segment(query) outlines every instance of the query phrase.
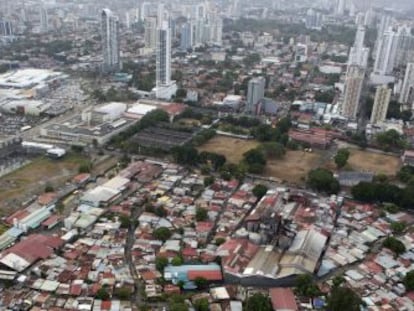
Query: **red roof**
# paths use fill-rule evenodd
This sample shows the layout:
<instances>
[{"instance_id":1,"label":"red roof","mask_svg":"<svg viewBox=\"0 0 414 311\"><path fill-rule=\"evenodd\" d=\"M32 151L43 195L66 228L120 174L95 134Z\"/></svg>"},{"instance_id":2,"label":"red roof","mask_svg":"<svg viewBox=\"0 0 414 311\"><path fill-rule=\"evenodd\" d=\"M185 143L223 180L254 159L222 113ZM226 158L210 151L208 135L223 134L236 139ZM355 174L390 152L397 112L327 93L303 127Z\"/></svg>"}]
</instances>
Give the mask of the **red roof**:
<instances>
[{"instance_id":1,"label":"red roof","mask_svg":"<svg viewBox=\"0 0 414 311\"><path fill-rule=\"evenodd\" d=\"M42 223L42 226L47 227L55 224L59 222L60 221L60 217L57 215L53 215L51 216L46 220Z\"/></svg>"},{"instance_id":2,"label":"red roof","mask_svg":"<svg viewBox=\"0 0 414 311\"><path fill-rule=\"evenodd\" d=\"M220 281L223 279L221 271L217 270L218 271L198 271L190 270L187 275L189 280L192 281L200 277L204 278L209 281Z\"/></svg>"},{"instance_id":3,"label":"red roof","mask_svg":"<svg viewBox=\"0 0 414 311\"><path fill-rule=\"evenodd\" d=\"M4 256L11 253L15 254L23 258L30 263L34 263L36 261L40 259L45 259L52 255L55 249L56 249L63 245L64 241L57 237L49 236L38 234L32 234L25 239L21 241L5 251L1 254Z\"/></svg>"},{"instance_id":4,"label":"red roof","mask_svg":"<svg viewBox=\"0 0 414 311\"><path fill-rule=\"evenodd\" d=\"M30 213L25 209L23 210L19 210L14 213L13 214L6 218L5 222L8 224L13 225L13 220L15 219L20 220L29 215Z\"/></svg>"},{"instance_id":5,"label":"red roof","mask_svg":"<svg viewBox=\"0 0 414 311\"><path fill-rule=\"evenodd\" d=\"M187 247L188 248L183 249L182 251L182 255L185 257L194 257L198 256L197 250L196 249Z\"/></svg>"},{"instance_id":6,"label":"red roof","mask_svg":"<svg viewBox=\"0 0 414 311\"><path fill-rule=\"evenodd\" d=\"M270 289L270 295L272 303L273 309L273 310L278 311L278 310L282 311L296 311L299 309L298 308L293 291L289 288L274 288Z\"/></svg>"},{"instance_id":7,"label":"red roof","mask_svg":"<svg viewBox=\"0 0 414 311\"><path fill-rule=\"evenodd\" d=\"M111 301L102 301L101 306L101 310L110 310L111 308Z\"/></svg>"},{"instance_id":8,"label":"red roof","mask_svg":"<svg viewBox=\"0 0 414 311\"><path fill-rule=\"evenodd\" d=\"M73 178L73 182L78 183L78 184L81 183L85 182L89 179L91 175L87 173L83 173L78 175Z\"/></svg>"},{"instance_id":9,"label":"red roof","mask_svg":"<svg viewBox=\"0 0 414 311\"><path fill-rule=\"evenodd\" d=\"M197 232L207 232L211 231L214 226L215 225L211 222L203 221L205 222L197 222L196 229Z\"/></svg>"},{"instance_id":10,"label":"red roof","mask_svg":"<svg viewBox=\"0 0 414 311\"><path fill-rule=\"evenodd\" d=\"M70 289L70 295L75 296L80 296L82 291L82 288L81 284L74 284L76 285L72 285Z\"/></svg>"}]
</instances>

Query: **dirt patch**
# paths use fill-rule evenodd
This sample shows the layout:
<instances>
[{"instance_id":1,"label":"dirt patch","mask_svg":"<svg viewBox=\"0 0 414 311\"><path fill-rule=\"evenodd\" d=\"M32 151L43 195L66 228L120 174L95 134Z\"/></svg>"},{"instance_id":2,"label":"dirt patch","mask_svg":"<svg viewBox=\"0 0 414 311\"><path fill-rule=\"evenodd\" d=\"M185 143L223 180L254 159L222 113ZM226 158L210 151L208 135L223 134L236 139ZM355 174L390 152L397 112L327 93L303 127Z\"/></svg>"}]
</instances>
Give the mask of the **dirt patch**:
<instances>
[{"instance_id":1,"label":"dirt patch","mask_svg":"<svg viewBox=\"0 0 414 311\"><path fill-rule=\"evenodd\" d=\"M387 155L379 153L375 153L370 151L354 149L350 149L350 157L348 161L348 165L354 170L374 173L375 174L384 174L390 176L394 176L397 172L401 166L401 162L399 158L395 156Z\"/></svg>"},{"instance_id":2,"label":"dirt patch","mask_svg":"<svg viewBox=\"0 0 414 311\"><path fill-rule=\"evenodd\" d=\"M303 184L307 175L309 171L317 167L320 163L321 155L319 152L314 152L310 153L302 151L287 151L287 152L283 159L276 160L268 159L265 172L265 176L275 178L281 181L286 181L290 183L297 184Z\"/></svg>"},{"instance_id":3,"label":"dirt patch","mask_svg":"<svg viewBox=\"0 0 414 311\"><path fill-rule=\"evenodd\" d=\"M199 151L205 151L217 153L225 156L228 162L236 164L240 162L243 158L243 154L248 151L257 147L260 143L254 140L246 140L229 137L223 136L216 136L210 140L205 144L198 148Z\"/></svg>"},{"instance_id":4,"label":"dirt patch","mask_svg":"<svg viewBox=\"0 0 414 311\"><path fill-rule=\"evenodd\" d=\"M1 214L3 214L11 207L19 208L18 202L22 202L35 194L41 193L46 185L49 184L56 188L62 185L78 173L78 169L81 163L87 160L87 158L79 155L71 154L60 160L55 160L44 157L40 157L35 159L29 164L7 175L0 178L0 192Z\"/></svg>"}]
</instances>

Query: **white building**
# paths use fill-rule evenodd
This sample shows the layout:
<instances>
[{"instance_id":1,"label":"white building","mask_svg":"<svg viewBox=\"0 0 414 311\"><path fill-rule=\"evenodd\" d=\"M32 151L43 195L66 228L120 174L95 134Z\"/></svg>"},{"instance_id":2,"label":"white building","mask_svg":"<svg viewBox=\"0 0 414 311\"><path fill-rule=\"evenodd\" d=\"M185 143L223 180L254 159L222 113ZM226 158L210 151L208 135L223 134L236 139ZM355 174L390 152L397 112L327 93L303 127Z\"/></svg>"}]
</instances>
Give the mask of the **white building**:
<instances>
[{"instance_id":1,"label":"white building","mask_svg":"<svg viewBox=\"0 0 414 311\"><path fill-rule=\"evenodd\" d=\"M377 53L375 58L374 71L376 74L383 75L390 75L394 68L397 53L398 41L398 34L391 28L384 32L378 44L378 48Z\"/></svg>"},{"instance_id":2,"label":"white building","mask_svg":"<svg viewBox=\"0 0 414 311\"><path fill-rule=\"evenodd\" d=\"M414 63L408 63L406 68L405 75L399 99L400 104L401 103L409 106L408 109L413 109L414 99Z\"/></svg>"},{"instance_id":3,"label":"white building","mask_svg":"<svg viewBox=\"0 0 414 311\"><path fill-rule=\"evenodd\" d=\"M103 54L103 67L104 71L118 71L120 68L120 58L119 35L119 21L117 17L108 9L104 9L101 14L101 23Z\"/></svg>"},{"instance_id":4,"label":"white building","mask_svg":"<svg viewBox=\"0 0 414 311\"><path fill-rule=\"evenodd\" d=\"M49 30L48 15L47 9L45 7L41 6L40 9L40 31L42 32L46 32Z\"/></svg>"},{"instance_id":5,"label":"white building","mask_svg":"<svg viewBox=\"0 0 414 311\"><path fill-rule=\"evenodd\" d=\"M265 87L266 81L264 77L255 77L257 78L252 78L248 83L248 88L247 101L246 112L249 113L256 113L256 109L259 102L264 98L265 92Z\"/></svg>"},{"instance_id":6,"label":"white building","mask_svg":"<svg viewBox=\"0 0 414 311\"><path fill-rule=\"evenodd\" d=\"M356 65L365 68L367 67L369 55L369 48L365 47L364 45L365 33L366 31L364 26L359 26L356 33L355 41L353 47L351 47L349 56L348 65Z\"/></svg>"},{"instance_id":7,"label":"white building","mask_svg":"<svg viewBox=\"0 0 414 311\"><path fill-rule=\"evenodd\" d=\"M171 80L171 36L170 29L168 26L168 22L163 22L162 26L157 30L157 40L156 63L156 81L155 94L158 99L163 99L170 100L177 90L176 82Z\"/></svg>"},{"instance_id":8,"label":"white building","mask_svg":"<svg viewBox=\"0 0 414 311\"><path fill-rule=\"evenodd\" d=\"M388 85L384 85L377 88L375 98L374 104L371 116L371 123L374 124L385 121L391 96L391 89L386 86Z\"/></svg>"},{"instance_id":9,"label":"white building","mask_svg":"<svg viewBox=\"0 0 414 311\"><path fill-rule=\"evenodd\" d=\"M145 18L145 26L144 24L145 30L144 36L145 44L145 48L155 51L157 42L157 17L153 16L150 16Z\"/></svg>"}]
</instances>

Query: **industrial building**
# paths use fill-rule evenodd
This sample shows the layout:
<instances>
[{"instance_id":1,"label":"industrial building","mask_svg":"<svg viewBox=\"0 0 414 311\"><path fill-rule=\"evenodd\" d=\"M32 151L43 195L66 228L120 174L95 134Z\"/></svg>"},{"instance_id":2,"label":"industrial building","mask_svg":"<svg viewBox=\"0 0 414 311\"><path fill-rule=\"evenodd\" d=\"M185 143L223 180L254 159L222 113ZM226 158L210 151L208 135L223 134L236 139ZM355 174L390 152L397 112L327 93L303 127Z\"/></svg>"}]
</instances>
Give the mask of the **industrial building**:
<instances>
[{"instance_id":1,"label":"industrial building","mask_svg":"<svg viewBox=\"0 0 414 311\"><path fill-rule=\"evenodd\" d=\"M49 70L37 69L19 69L21 70L11 71L0 75L0 112L11 114L24 114L38 116L45 112L50 108L50 104L43 102L42 99L48 92L60 86L60 84L68 77L62 73Z\"/></svg>"}]
</instances>

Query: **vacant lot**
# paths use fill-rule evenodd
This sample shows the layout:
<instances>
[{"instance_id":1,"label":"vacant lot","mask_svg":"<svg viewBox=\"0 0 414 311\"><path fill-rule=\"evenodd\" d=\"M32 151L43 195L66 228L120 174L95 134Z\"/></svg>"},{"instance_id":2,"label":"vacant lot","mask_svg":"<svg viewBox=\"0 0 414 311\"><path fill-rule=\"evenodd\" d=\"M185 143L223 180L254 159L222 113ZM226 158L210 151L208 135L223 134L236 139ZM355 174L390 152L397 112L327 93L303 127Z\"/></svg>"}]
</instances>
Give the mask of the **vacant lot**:
<instances>
[{"instance_id":1,"label":"vacant lot","mask_svg":"<svg viewBox=\"0 0 414 311\"><path fill-rule=\"evenodd\" d=\"M348 161L349 166L354 170L362 171L367 172L371 172L377 174L383 174L391 176L396 174L400 167L401 160L398 157L376 153L370 151L354 149L350 149L350 157Z\"/></svg>"},{"instance_id":2,"label":"vacant lot","mask_svg":"<svg viewBox=\"0 0 414 311\"><path fill-rule=\"evenodd\" d=\"M21 202L28 199L33 195L42 192L45 186L49 184L56 188L58 186L63 184L77 174L79 166L82 162L88 160L84 157L79 155L70 155L60 160L54 160L44 157L37 158L31 163L7 175L0 178L0 213L2 213L10 206L14 204L17 200Z\"/></svg>"},{"instance_id":3,"label":"vacant lot","mask_svg":"<svg viewBox=\"0 0 414 311\"><path fill-rule=\"evenodd\" d=\"M258 146L259 142L252 140L246 140L229 137L221 136L216 136L209 141L205 144L198 148L199 151L205 151L217 153L225 156L228 162L238 164L243 158L243 154L248 151Z\"/></svg>"},{"instance_id":4,"label":"vacant lot","mask_svg":"<svg viewBox=\"0 0 414 311\"><path fill-rule=\"evenodd\" d=\"M309 171L319 166L321 157L321 154L317 152L309 153L302 151L293 151L289 150L286 154L283 159L275 160L268 159L265 174L268 177L272 177L280 180L281 181L285 181L290 183L299 184L303 183Z\"/></svg>"}]
</instances>

